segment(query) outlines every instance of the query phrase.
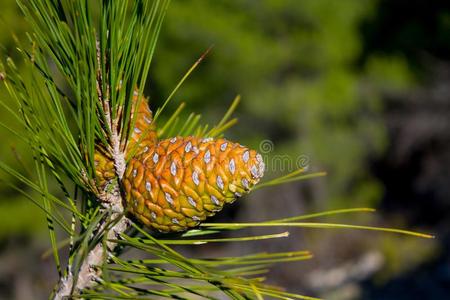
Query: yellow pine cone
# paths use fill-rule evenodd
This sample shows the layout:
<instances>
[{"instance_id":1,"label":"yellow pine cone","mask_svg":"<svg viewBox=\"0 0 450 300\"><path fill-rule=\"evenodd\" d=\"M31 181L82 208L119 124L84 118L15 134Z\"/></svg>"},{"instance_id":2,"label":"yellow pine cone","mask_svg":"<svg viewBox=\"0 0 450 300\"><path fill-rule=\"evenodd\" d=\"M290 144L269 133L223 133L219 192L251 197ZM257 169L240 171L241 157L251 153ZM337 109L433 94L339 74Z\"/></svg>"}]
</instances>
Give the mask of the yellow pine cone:
<instances>
[{"instance_id":1,"label":"yellow pine cone","mask_svg":"<svg viewBox=\"0 0 450 300\"><path fill-rule=\"evenodd\" d=\"M130 159L122 181L125 191L127 211L134 215L140 221L149 227L163 232L180 231L196 226L199 222L221 210L225 203L230 203L250 190L263 176L264 166L261 156L254 151L235 143L222 139L215 140L190 137L178 137L158 142L152 114L144 97L138 106L135 124L130 136L125 155ZM94 158L96 166L97 185L100 191L104 192L116 177L113 161L100 151L96 151ZM133 102L138 103L138 92L135 90ZM132 117L136 108L132 107Z\"/></svg>"},{"instance_id":2,"label":"yellow pine cone","mask_svg":"<svg viewBox=\"0 0 450 300\"><path fill-rule=\"evenodd\" d=\"M215 140L192 137L176 137L159 142L154 148L147 147L129 161L123 180L127 204L127 210L148 227L164 232L175 231L181 231L199 224L199 222L221 210L225 203L230 203L250 190L263 177L264 165L262 158L257 152L235 143L222 139Z\"/></svg>"},{"instance_id":3,"label":"yellow pine cone","mask_svg":"<svg viewBox=\"0 0 450 300\"><path fill-rule=\"evenodd\" d=\"M126 151L127 155L132 154L137 155L140 151L144 151L150 147L154 147L157 142L157 135L152 113L148 105L146 97L142 97L139 104L135 120L135 125L130 136ZM106 185L116 177L114 165L113 161L106 155L97 150L94 155L94 159L96 167L96 183L101 191L105 190ZM138 91L135 90L133 100L134 104L138 104ZM133 118L134 112L134 106L132 109L131 118Z\"/></svg>"},{"instance_id":4,"label":"yellow pine cone","mask_svg":"<svg viewBox=\"0 0 450 300\"><path fill-rule=\"evenodd\" d=\"M112 180L116 177L114 164L113 161L106 156L102 154L98 151L96 151L94 155L94 159L96 172L96 182L97 186L101 188L101 190L104 190L104 187Z\"/></svg>"},{"instance_id":5,"label":"yellow pine cone","mask_svg":"<svg viewBox=\"0 0 450 300\"><path fill-rule=\"evenodd\" d=\"M140 102L138 107L133 130L127 148L127 155L131 151L135 155L140 151L147 149L146 147L153 147L157 142L157 138L156 127L153 121L153 116L147 102L147 98L143 97ZM134 95L133 102L136 103L138 102L138 92L135 90ZM136 152L134 148L136 144L138 144ZM132 110L132 119L134 114L134 109Z\"/></svg>"}]
</instances>

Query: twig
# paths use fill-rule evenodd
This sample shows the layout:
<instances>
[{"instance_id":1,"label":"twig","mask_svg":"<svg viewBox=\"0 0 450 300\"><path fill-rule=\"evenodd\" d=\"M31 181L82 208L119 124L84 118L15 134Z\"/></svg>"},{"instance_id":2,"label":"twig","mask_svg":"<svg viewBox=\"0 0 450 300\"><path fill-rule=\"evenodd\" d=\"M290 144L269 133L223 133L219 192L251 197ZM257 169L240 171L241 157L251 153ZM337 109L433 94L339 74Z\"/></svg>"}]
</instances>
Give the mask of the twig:
<instances>
[{"instance_id":1,"label":"twig","mask_svg":"<svg viewBox=\"0 0 450 300\"><path fill-rule=\"evenodd\" d=\"M54 296L53 300L72 299L74 295L78 295L85 289L95 286L97 283L97 279L101 274L101 268L96 268L99 266L107 259L117 246L117 243L110 240L117 240L119 236L129 228L131 221L123 215L124 209L122 202L123 201L118 185L115 190L109 194L110 203L105 203L105 209L112 211L111 218L120 220L110 229L105 232L107 242L106 243L106 249L100 241L88 254L82 264L78 273L78 277L74 278L73 273L69 265L67 275L61 278ZM105 228L106 220L101 226L101 230Z\"/></svg>"}]
</instances>

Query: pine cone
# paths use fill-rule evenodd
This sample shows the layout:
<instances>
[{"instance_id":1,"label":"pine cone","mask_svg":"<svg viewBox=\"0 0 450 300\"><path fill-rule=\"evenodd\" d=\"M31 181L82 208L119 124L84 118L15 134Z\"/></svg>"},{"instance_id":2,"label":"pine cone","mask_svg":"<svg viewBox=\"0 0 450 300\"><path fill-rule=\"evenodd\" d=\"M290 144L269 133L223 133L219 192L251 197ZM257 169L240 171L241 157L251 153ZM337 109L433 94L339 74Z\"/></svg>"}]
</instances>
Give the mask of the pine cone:
<instances>
[{"instance_id":1,"label":"pine cone","mask_svg":"<svg viewBox=\"0 0 450 300\"><path fill-rule=\"evenodd\" d=\"M131 153L136 155L141 151L146 151L149 147L153 147L157 142L157 138L156 127L153 121L153 116L151 111L148 105L148 101L144 96L140 102L137 111L137 115L135 119L135 123L127 148L127 154ZM136 104L138 101L138 93L139 92L135 91L133 100ZM132 111L132 118L133 120L134 111ZM134 149L136 144L138 144L137 149Z\"/></svg>"},{"instance_id":2,"label":"pine cone","mask_svg":"<svg viewBox=\"0 0 450 300\"><path fill-rule=\"evenodd\" d=\"M157 136L152 113L148 105L148 100L144 97L142 97L137 110L137 114L134 121L135 125L133 129L127 146L126 155L132 154L136 155L143 151L147 151L150 147L154 147L157 142ZM105 153L99 149L97 149L94 156L94 159L96 167L96 183L99 190L104 191L107 184L111 182L116 177L114 164L111 158ZM134 92L133 102L138 104L138 91ZM131 113L131 120L133 120L134 110L134 106Z\"/></svg>"},{"instance_id":3,"label":"pine cone","mask_svg":"<svg viewBox=\"0 0 450 300\"><path fill-rule=\"evenodd\" d=\"M221 210L224 204L233 202L236 198L250 191L263 175L264 169L264 164L261 156L254 151L235 143L222 139L215 140L190 137L176 137L169 140L164 140L158 143L154 148L143 151L129 162L123 180L128 210L138 219L147 226L163 232L184 230L190 227L196 226L199 222Z\"/></svg>"},{"instance_id":4,"label":"pine cone","mask_svg":"<svg viewBox=\"0 0 450 300\"><path fill-rule=\"evenodd\" d=\"M122 181L125 192L127 210L146 226L162 232L181 231L199 224L199 222L221 210L224 204L233 202L237 198L250 191L263 175L264 165L262 158L257 152L235 143L222 139L215 140L192 137L177 137L158 142L155 125L146 99L142 99L138 108L134 127L127 146L126 154L130 159ZM97 185L100 191L105 191L109 183L116 177L113 161L100 151L96 151L94 159L96 164ZM138 102L138 93L135 91L134 102Z\"/></svg>"},{"instance_id":5,"label":"pine cone","mask_svg":"<svg viewBox=\"0 0 450 300\"><path fill-rule=\"evenodd\" d=\"M98 150L97 150L94 155L94 159L96 171L96 183L100 190L104 191L107 184L109 183L116 177L114 164L112 160L108 158L105 154L103 154Z\"/></svg>"}]
</instances>

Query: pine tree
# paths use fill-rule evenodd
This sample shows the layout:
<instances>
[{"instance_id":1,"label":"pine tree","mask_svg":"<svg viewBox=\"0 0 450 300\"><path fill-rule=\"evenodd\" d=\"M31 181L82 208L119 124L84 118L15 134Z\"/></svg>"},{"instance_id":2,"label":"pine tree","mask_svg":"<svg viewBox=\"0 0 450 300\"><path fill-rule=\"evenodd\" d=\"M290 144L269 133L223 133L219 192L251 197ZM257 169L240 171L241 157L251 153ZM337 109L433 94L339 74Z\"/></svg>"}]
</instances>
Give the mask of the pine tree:
<instances>
[{"instance_id":1,"label":"pine tree","mask_svg":"<svg viewBox=\"0 0 450 300\"><path fill-rule=\"evenodd\" d=\"M257 152L222 137L225 130L236 122L231 116L239 100L235 100L220 122L211 128L200 123L200 116L192 114L185 120L180 119L178 110L163 124L157 124L166 105L204 56L199 59L180 81L162 106L153 114L143 93L157 40L168 4L167 0L84 1L80 0L18 0L18 5L34 31L28 35L28 45L18 47L27 71L24 75L9 57L0 67L0 76L14 101L3 101L2 105L14 116L18 125L25 129L25 137L7 124L0 124L15 133L28 145L34 159L35 173L28 177L0 161L0 168L30 189L14 187L45 212L56 269L60 278L50 298L55 299L139 299L164 298L187 299L194 297L216 299L222 293L233 299L261 298L267 296L282 299L312 299L305 296L291 294L264 284L262 276L270 263L296 261L312 258L308 250L282 253L261 253L240 257L227 257L211 259L188 258L173 250L170 245L190 245L214 242L237 242L286 237L287 233L235 238L216 238L215 233L251 227L276 227L349 228L387 231L429 237L427 235L401 230L329 223L297 222L330 214L373 211L365 208L347 209L255 223L200 223L226 205L254 189L325 175L321 173L305 173L304 169L258 184L264 172L264 161ZM122 251L134 247L150 259L122 259ZM48 188L55 182L64 194L63 200L52 194ZM69 258L61 258L61 247L69 246ZM63 83L56 81L60 76L64 79Z\"/></svg>"}]
</instances>

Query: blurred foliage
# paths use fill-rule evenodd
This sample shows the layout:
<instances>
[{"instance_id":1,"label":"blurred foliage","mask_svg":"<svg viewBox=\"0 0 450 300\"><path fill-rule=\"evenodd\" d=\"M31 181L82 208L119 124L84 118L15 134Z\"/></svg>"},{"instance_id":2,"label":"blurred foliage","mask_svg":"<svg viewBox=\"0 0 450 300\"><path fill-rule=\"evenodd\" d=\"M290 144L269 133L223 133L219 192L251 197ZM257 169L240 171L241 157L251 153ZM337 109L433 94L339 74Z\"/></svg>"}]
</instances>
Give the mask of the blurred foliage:
<instances>
[{"instance_id":1,"label":"blurred foliage","mask_svg":"<svg viewBox=\"0 0 450 300\"><path fill-rule=\"evenodd\" d=\"M401 237L388 236L384 236L379 244L381 252L383 252L385 261L383 271L378 274L375 278L375 281L379 284L401 274L413 270L418 265L435 258L439 253L436 243L423 243L419 240L409 239L405 239ZM414 252L410 250L414 248Z\"/></svg>"},{"instance_id":2,"label":"blurred foliage","mask_svg":"<svg viewBox=\"0 0 450 300\"><path fill-rule=\"evenodd\" d=\"M12 179L7 177L5 174L1 174L0 181L0 241L10 236L24 235L41 231L45 229L45 219L40 209L33 205L19 193L12 189L9 185ZM19 56L15 48L16 42L24 39L27 29L27 25L22 16L14 0L2 0L0 3L0 25L2 29L0 33L1 56L7 55L14 57ZM27 146L22 143L9 131L1 126L0 131L1 148L0 146L0 156L6 161L21 171L27 172L28 167L32 162L32 157L24 157L19 153L27 153L22 151ZM14 119L5 108L0 107L0 119L6 124L10 124L14 127ZM0 87L0 97L5 100L9 97L5 89L3 83ZM20 132L23 128L13 128ZM19 184L19 188L26 188Z\"/></svg>"},{"instance_id":3,"label":"blurred foliage","mask_svg":"<svg viewBox=\"0 0 450 300\"><path fill-rule=\"evenodd\" d=\"M450 34L450 2L445 0L418 1L402 0L378 0L377 7L372 17L365 20L361 25L361 40L363 44L363 50L360 61L364 61L375 52L393 55L402 55L407 61L409 65L415 69L415 72L421 72L427 64L424 62L424 58L431 58L443 60L450 60L450 39L448 38Z\"/></svg>"},{"instance_id":4,"label":"blurred foliage","mask_svg":"<svg viewBox=\"0 0 450 300\"><path fill-rule=\"evenodd\" d=\"M294 162L299 155L307 155L312 168L325 170L330 174L326 179L326 192L310 200L315 202L318 209L362 205L375 205L382 195L382 186L369 174L367 160L381 154L386 144L385 128L379 114L382 110L381 93L385 90L403 90L415 81L403 58L395 56L370 56L364 65L360 67L359 60L363 50L359 25L374 14L377 2L356 0L342 1L317 0L307 1L279 1L275 0L255 1L193 1L173 1L156 55L149 92L153 97L152 103L156 108L176 81L205 49L214 44L213 50L176 97L203 112L207 119L216 119L236 94L241 94L243 101L238 111L241 123L232 132L257 147L260 140L269 139L275 143L275 152L269 155L289 154ZM269 171L280 172L287 170L272 170L269 162Z\"/></svg>"}]
</instances>

